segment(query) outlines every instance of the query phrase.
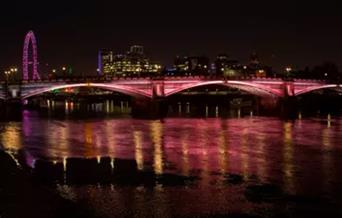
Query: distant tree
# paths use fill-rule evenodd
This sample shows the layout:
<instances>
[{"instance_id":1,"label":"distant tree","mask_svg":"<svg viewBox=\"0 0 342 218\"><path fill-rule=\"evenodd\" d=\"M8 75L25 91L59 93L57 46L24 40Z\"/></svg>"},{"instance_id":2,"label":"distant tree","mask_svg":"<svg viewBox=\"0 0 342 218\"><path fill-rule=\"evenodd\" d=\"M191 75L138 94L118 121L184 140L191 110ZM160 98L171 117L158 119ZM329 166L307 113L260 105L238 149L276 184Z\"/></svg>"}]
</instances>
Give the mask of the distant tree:
<instances>
[{"instance_id":1,"label":"distant tree","mask_svg":"<svg viewBox=\"0 0 342 218\"><path fill-rule=\"evenodd\" d=\"M310 69L309 67L305 67L305 69L303 70L297 70L293 71L292 75L294 78L309 79L313 78L312 73L311 75Z\"/></svg>"}]
</instances>

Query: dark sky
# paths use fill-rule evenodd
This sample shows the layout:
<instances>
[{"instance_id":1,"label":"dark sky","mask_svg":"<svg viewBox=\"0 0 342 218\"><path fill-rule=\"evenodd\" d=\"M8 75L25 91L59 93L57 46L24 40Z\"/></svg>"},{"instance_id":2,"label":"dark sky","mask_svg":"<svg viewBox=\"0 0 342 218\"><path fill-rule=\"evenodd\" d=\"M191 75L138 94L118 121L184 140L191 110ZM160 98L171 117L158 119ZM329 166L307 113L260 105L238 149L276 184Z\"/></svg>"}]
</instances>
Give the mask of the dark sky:
<instances>
[{"instance_id":1,"label":"dark sky","mask_svg":"<svg viewBox=\"0 0 342 218\"><path fill-rule=\"evenodd\" d=\"M27 31L32 29L35 33L38 41L39 60L41 64L48 63L53 66L72 65L77 72L95 72L97 65L97 51L101 48L108 48L118 53L126 51L131 44L144 44L146 53L153 59L167 65L172 64L175 55L207 55L212 59L219 53L227 53L233 58L245 63L248 59L251 52L256 51L263 63L273 66L278 70L282 69L287 65L302 68L319 64L325 61L332 61L342 66L342 18L338 4L325 1L317 3L280 3L276 1L270 3L259 1L246 1L246 3L231 3L227 1L173 1L165 0L158 3L150 1L127 1L123 3L114 0L110 1L55 1L48 1L42 2L31 0L24 3L13 1L9 3L1 3L1 15L0 23L2 30L0 41L0 71L11 65L21 66L22 47L24 38Z\"/></svg>"}]
</instances>

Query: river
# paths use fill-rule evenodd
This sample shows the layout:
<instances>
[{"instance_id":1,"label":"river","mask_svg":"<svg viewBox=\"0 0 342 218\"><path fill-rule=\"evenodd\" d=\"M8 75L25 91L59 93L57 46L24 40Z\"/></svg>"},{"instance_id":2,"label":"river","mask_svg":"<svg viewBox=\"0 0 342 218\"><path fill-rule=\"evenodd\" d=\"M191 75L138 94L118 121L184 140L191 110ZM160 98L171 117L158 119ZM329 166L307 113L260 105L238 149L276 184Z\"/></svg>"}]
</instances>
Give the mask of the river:
<instances>
[{"instance_id":1,"label":"river","mask_svg":"<svg viewBox=\"0 0 342 218\"><path fill-rule=\"evenodd\" d=\"M294 120L283 120L276 117L255 116L251 114L226 118L215 117L200 118L173 117L161 119L135 119L128 116L83 117L63 116L59 117L42 115L39 111L23 110L21 121L1 121L0 142L5 150L15 155L20 151L24 151L27 156L27 163L34 168L40 159L48 166L61 164L62 170L61 177L53 177L54 189L64 197L83 204L94 210L99 217L196 217L207 216L244 215L252 217L274 216L281 214L288 218L294 215L341 216L342 196L342 116L326 115L310 117L301 116ZM83 168L78 165L72 172L77 172L78 167L85 175L81 175L84 181L80 183L68 173L68 167L73 167L71 161L84 163ZM115 176L115 169L121 165L125 169L131 169L135 172L124 174L120 183ZM102 166L110 171L105 176L106 180L88 178L93 177ZM124 160L132 160L126 165Z\"/></svg>"}]
</instances>

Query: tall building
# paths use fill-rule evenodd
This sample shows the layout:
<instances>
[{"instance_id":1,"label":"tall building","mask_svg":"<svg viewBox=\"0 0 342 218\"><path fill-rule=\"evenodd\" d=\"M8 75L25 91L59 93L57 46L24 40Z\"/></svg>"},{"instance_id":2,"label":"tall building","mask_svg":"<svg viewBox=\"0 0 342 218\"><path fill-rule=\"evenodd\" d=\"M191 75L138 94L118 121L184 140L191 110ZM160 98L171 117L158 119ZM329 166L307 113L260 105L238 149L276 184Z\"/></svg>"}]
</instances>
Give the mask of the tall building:
<instances>
[{"instance_id":1,"label":"tall building","mask_svg":"<svg viewBox=\"0 0 342 218\"><path fill-rule=\"evenodd\" d=\"M118 76L147 76L158 75L161 71L161 65L155 62L150 61L150 59L145 56L143 46L134 45L130 47L130 50L125 54L119 54L113 55L113 51L99 51L99 61L98 59L99 66L99 71L101 75Z\"/></svg>"},{"instance_id":2,"label":"tall building","mask_svg":"<svg viewBox=\"0 0 342 218\"><path fill-rule=\"evenodd\" d=\"M100 75L107 75L111 73L112 71L111 67L113 60L113 53L112 51L104 50L100 50L98 56L98 71Z\"/></svg>"}]
</instances>

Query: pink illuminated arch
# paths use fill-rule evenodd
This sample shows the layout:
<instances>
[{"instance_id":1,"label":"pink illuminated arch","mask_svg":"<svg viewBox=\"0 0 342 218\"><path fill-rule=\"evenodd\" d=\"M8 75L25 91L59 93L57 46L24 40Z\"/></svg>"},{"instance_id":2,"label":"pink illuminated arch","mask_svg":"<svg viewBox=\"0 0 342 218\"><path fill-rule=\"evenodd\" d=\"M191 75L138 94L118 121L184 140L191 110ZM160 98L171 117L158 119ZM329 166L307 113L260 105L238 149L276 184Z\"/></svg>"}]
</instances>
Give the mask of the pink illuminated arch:
<instances>
[{"instance_id":1,"label":"pink illuminated arch","mask_svg":"<svg viewBox=\"0 0 342 218\"><path fill-rule=\"evenodd\" d=\"M329 84L325 85L320 85L314 86L310 86L302 90L296 92L295 95L297 96L305 94L311 92L318 90L324 89L335 88L341 87L340 85L334 84Z\"/></svg>"},{"instance_id":2,"label":"pink illuminated arch","mask_svg":"<svg viewBox=\"0 0 342 218\"><path fill-rule=\"evenodd\" d=\"M41 78L40 77L38 73L38 69L37 50L37 45L35 36L33 32L34 31L29 31L26 36L25 38L23 50L23 80L29 80L29 65L32 65L32 71L33 69L32 76L32 80L38 80ZM32 46L32 56L30 61L29 54L30 42Z\"/></svg>"},{"instance_id":3,"label":"pink illuminated arch","mask_svg":"<svg viewBox=\"0 0 342 218\"><path fill-rule=\"evenodd\" d=\"M151 98L151 94L147 92L137 90L137 89L132 88L125 86L115 85L111 84L91 83L78 83L74 84L69 84L59 85L48 87L37 89L27 93L21 96L22 99L25 99L38 95L55 90L63 89L68 88L89 87L101 88L105 90L115 91L124 94L134 97L138 97Z\"/></svg>"},{"instance_id":4,"label":"pink illuminated arch","mask_svg":"<svg viewBox=\"0 0 342 218\"><path fill-rule=\"evenodd\" d=\"M220 85L239 89L258 96L266 96L279 97L283 97L283 93L279 90L271 88L267 86L259 84L256 84L252 82L238 81L226 81L218 80L216 81L200 81L186 85L181 86L170 90L166 90L165 95L167 97L176 94L185 90L197 87L209 85Z\"/></svg>"}]
</instances>

